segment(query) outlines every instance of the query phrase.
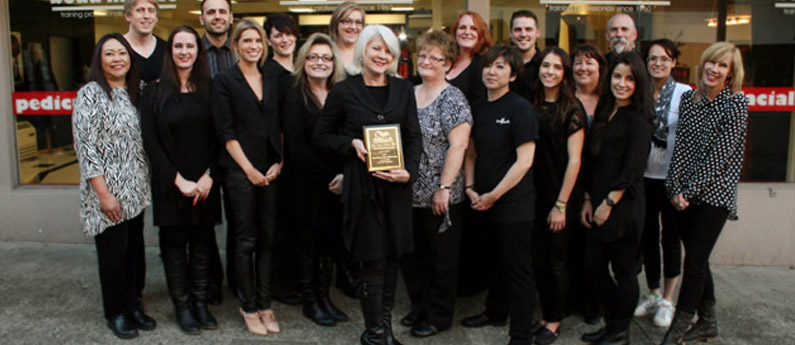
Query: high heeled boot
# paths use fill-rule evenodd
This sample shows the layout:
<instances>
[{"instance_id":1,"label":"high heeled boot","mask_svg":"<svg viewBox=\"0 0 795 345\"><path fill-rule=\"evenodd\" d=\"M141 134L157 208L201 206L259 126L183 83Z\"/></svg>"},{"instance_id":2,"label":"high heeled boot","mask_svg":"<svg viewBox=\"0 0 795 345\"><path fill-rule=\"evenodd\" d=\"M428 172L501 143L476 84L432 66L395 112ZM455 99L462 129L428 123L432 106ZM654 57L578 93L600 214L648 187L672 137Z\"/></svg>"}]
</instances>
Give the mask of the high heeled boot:
<instances>
[{"instance_id":1,"label":"high heeled boot","mask_svg":"<svg viewBox=\"0 0 795 345\"><path fill-rule=\"evenodd\" d=\"M365 323L365 329L360 338L361 345L385 345L384 339L385 331L383 325L383 294L384 280L380 278L372 279L361 279L359 289L359 298Z\"/></svg>"},{"instance_id":2,"label":"high heeled boot","mask_svg":"<svg viewBox=\"0 0 795 345\"><path fill-rule=\"evenodd\" d=\"M714 309L715 301L711 301L707 302L702 302L697 311L698 319L691 329L686 332L683 337L683 341L686 343L707 342L714 342L718 336L719 331L718 328Z\"/></svg>"},{"instance_id":3,"label":"high heeled boot","mask_svg":"<svg viewBox=\"0 0 795 345\"><path fill-rule=\"evenodd\" d=\"M349 317L335 306L330 299L330 290L333 268L333 262L331 257L321 257L318 261L318 272L317 279L318 283L316 292L317 302L320 307L334 319L341 322L348 321Z\"/></svg>"},{"instance_id":4,"label":"high heeled boot","mask_svg":"<svg viewBox=\"0 0 795 345\"><path fill-rule=\"evenodd\" d=\"M385 344L388 345L402 345L399 341L395 339L392 328L392 312L394 303L397 284L398 268L398 264L389 264L385 273L383 295L383 321Z\"/></svg>"},{"instance_id":5,"label":"high heeled boot","mask_svg":"<svg viewBox=\"0 0 795 345\"><path fill-rule=\"evenodd\" d=\"M322 326L334 326L336 322L335 318L331 314L325 310L319 302L316 292L319 288L318 280L314 279L315 275L314 264L312 256L308 251L299 249L297 257L298 274L297 275L298 284L303 296L303 305L302 312L305 317Z\"/></svg>"},{"instance_id":6,"label":"high heeled boot","mask_svg":"<svg viewBox=\"0 0 795 345\"><path fill-rule=\"evenodd\" d=\"M662 345L673 345L682 344L684 335L688 329L690 325L690 321L693 317L692 313L676 310L671 325L667 331L661 344Z\"/></svg>"}]
</instances>

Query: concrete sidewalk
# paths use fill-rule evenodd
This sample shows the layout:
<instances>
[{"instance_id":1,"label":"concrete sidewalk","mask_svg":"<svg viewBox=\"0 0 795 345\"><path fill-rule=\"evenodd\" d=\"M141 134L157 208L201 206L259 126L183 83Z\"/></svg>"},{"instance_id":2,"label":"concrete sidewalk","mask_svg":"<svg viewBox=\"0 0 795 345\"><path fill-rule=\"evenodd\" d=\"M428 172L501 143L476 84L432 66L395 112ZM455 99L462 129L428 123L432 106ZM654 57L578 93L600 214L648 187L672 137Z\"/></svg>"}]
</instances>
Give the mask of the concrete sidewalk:
<instances>
[{"instance_id":1,"label":"concrete sidewalk","mask_svg":"<svg viewBox=\"0 0 795 345\"><path fill-rule=\"evenodd\" d=\"M34 243L0 242L0 344L226 344L235 345L258 344L289 345L339 344L356 345L363 325L357 302L334 291L332 297L340 308L351 316L352 321L328 328L317 326L303 317L299 308L274 303L274 309L282 328L282 334L259 337L248 334L237 311L238 304L226 288L223 305L210 307L220 324L219 330L203 331L198 337L181 333L174 319L172 306L167 292L162 265L156 247L147 247L147 280L144 295L147 312L159 321L157 330L145 332L133 340L119 340L107 329L103 319L94 245L73 245ZM720 344L795 344L795 274L795 270L783 268L736 267L714 267L718 304L717 310L721 333ZM398 339L405 344L507 344L507 327L488 327L480 329L468 329L458 326L462 317L482 311L483 296L459 299L454 328L428 339L415 339L396 321L408 311L407 297L401 283L395 311L395 328ZM632 328L632 343L658 345L665 330L654 326L649 317L634 320ZM597 326L586 326L576 314L563 321L561 337L555 344L583 344L579 339L580 333L595 330Z\"/></svg>"}]
</instances>

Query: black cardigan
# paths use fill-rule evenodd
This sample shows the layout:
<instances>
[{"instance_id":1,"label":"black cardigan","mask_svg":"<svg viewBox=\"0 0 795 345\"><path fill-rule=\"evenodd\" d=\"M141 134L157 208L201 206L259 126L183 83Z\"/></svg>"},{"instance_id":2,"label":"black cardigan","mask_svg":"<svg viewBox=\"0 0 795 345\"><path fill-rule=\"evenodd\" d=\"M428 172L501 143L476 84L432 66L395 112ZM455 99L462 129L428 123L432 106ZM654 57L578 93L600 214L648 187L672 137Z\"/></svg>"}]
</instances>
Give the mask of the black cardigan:
<instances>
[{"instance_id":1,"label":"black cardigan","mask_svg":"<svg viewBox=\"0 0 795 345\"><path fill-rule=\"evenodd\" d=\"M275 76L263 72L263 97L260 102L248 84L239 66L236 65L228 69L221 71L214 79L212 90L212 108L215 125L222 147L230 140L237 140L240 144L244 153L254 167L264 174L271 165L282 160L282 153L281 132L279 120L279 93ZM225 168L240 168L225 148L220 155L219 165Z\"/></svg>"}]
</instances>

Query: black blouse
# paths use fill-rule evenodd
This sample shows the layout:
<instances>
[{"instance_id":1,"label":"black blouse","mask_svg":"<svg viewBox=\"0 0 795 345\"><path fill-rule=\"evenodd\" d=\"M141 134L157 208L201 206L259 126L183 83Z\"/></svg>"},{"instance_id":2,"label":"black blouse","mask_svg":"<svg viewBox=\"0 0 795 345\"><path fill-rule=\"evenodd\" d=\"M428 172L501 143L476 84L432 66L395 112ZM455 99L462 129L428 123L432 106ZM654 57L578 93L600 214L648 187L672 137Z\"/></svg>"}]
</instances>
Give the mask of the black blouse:
<instances>
[{"instance_id":1,"label":"black blouse","mask_svg":"<svg viewBox=\"0 0 795 345\"><path fill-rule=\"evenodd\" d=\"M591 197L594 210L600 205L611 191L625 190L621 199L612 210L609 220L594 234L604 241L611 241L620 238L626 231L640 231L645 211L645 199L643 175L650 147L651 128L640 112L630 105L618 109L612 119L605 124L594 123L592 130L589 132L584 151L583 177L582 182L585 190Z\"/></svg>"},{"instance_id":2,"label":"black blouse","mask_svg":"<svg viewBox=\"0 0 795 345\"><path fill-rule=\"evenodd\" d=\"M472 58L470 64L456 77L447 81L452 85L456 87L464 93L471 107L473 107L477 104L486 100L486 89L482 81L482 72L480 66L481 56L476 54Z\"/></svg>"},{"instance_id":3,"label":"black blouse","mask_svg":"<svg viewBox=\"0 0 795 345\"><path fill-rule=\"evenodd\" d=\"M534 163L535 171L534 175L536 188L538 193L537 203L540 209L549 210L556 201L562 187L569 159L568 148L568 140L571 135L587 126L587 121L582 108L577 101L577 107L568 114L565 121L558 120L558 107L556 103L545 102L538 108L539 139L536 143L535 159ZM572 196L576 195L572 191Z\"/></svg>"},{"instance_id":4,"label":"black blouse","mask_svg":"<svg viewBox=\"0 0 795 345\"><path fill-rule=\"evenodd\" d=\"M221 181L214 172L217 167L217 160L220 147L215 132L209 102L197 93L177 93L163 103L156 91L160 84L156 83L146 89L141 105L142 131L144 145L152 167L152 181L154 220L155 225L164 226L187 225L212 225L221 220L219 189ZM194 206L192 197L184 197L174 183L177 172L187 180L196 182L208 169L212 169L213 188L206 200Z\"/></svg>"},{"instance_id":5,"label":"black blouse","mask_svg":"<svg viewBox=\"0 0 795 345\"><path fill-rule=\"evenodd\" d=\"M698 103L694 103L694 96L697 90L689 90L682 95L676 141L666 182L666 187L669 198L681 193L688 200L726 209L729 213L728 219L737 220L737 186L742 168L748 119L748 102L746 96L741 92L734 94L730 87L725 87L712 102L703 97Z\"/></svg>"}]
</instances>

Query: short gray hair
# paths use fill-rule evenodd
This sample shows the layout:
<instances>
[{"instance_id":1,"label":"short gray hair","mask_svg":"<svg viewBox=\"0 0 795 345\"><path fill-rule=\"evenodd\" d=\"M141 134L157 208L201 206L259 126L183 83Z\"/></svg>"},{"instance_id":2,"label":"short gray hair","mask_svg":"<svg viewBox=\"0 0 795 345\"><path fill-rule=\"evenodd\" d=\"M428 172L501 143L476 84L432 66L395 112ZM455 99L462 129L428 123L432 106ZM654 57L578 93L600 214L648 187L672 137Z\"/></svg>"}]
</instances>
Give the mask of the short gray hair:
<instances>
[{"instance_id":1,"label":"short gray hair","mask_svg":"<svg viewBox=\"0 0 795 345\"><path fill-rule=\"evenodd\" d=\"M367 25L362 31L358 37L354 47L354 60L347 68L348 72L352 75L362 74L362 63L365 47L377 36L382 37L393 57L392 62L387 70L387 74L393 76L397 76L397 67L400 56L400 45L398 39L392 30L382 25L376 24L372 25Z\"/></svg>"}]
</instances>

